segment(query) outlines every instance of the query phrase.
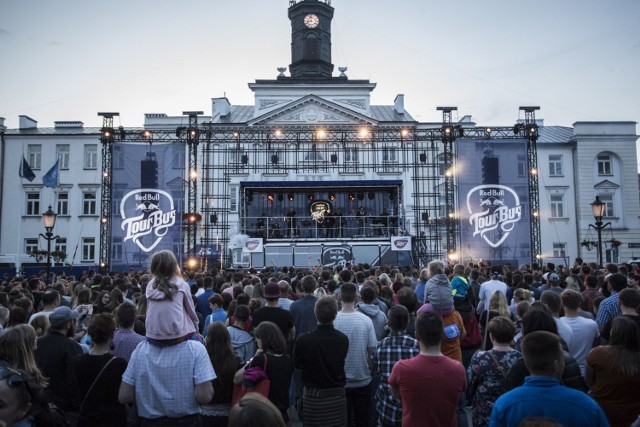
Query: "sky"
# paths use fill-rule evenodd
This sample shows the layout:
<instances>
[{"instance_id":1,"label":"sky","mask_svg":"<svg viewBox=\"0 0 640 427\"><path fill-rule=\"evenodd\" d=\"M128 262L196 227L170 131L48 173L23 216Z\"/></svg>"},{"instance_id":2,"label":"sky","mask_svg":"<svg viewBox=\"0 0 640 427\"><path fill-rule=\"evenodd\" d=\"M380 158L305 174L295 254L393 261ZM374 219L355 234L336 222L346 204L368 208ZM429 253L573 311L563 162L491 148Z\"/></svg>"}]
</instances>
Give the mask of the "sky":
<instances>
[{"instance_id":1,"label":"sky","mask_svg":"<svg viewBox=\"0 0 640 427\"><path fill-rule=\"evenodd\" d=\"M368 79L377 84L371 99L373 105L392 105L397 94L405 94L405 109L420 122L441 122L437 106L458 106L454 120L470 114L478 125L511 125L520 117L519 106L541 106L536 115L548 125L570 126L577 121L640 121L640 0L541 0L528 2L509 0L394 0L332 0L335 14L332 24L332 59L337 77L339 66L346 66L349 79ZM276 68L290 65L290 24L287 14L290 0L101 0L0 0L0 114L9 128L17 128L19 114L38 120L38 127L52 127L54 121L83 121L87 127L101 126L100 111L120 112L115 124L127 127L142 126L145 112L179 115L184 111L201 110L211 115L211 98L226 96L233 105L253 105L253 94L246 84L259 79L274 79L278 73Z\"/></svg>"}]
</instances>

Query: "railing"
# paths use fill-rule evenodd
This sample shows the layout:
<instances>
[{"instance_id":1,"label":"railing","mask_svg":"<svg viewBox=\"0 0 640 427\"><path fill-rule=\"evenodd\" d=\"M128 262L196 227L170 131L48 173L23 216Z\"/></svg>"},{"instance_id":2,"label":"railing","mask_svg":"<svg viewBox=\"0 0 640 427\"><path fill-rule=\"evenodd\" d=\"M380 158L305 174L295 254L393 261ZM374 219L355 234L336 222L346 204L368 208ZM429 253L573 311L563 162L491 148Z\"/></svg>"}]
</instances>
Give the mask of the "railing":
<instances>
[{"instance_id":1,"label":"railing","mask_svg":"<svg viewBox=\"0 0 640 427\"><path fill-rule=\"evenodd\" d=\"M245 217L243 233L253 237L260 237L267 240L316 239L379 239L406 233L403 219L393 215L377 216L372 215L360 216L335 215L325 217L321 220L316 220L309 216L278 216Z\"/></svg>"}]
</instances>

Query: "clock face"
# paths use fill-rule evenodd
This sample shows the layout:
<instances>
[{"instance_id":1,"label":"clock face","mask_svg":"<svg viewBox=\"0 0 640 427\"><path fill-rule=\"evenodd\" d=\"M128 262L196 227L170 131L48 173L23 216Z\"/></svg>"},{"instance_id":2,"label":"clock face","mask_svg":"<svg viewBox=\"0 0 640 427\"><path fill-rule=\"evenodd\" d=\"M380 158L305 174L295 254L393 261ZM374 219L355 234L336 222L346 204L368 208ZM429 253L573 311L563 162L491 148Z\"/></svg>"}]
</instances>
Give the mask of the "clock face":
<instances>
[{"instance_id":1,"label":"clock face","mask_svg":"<svg viewBox=\"0 0 640 427\"><path fill-rule=\"evenodd\" d=\"M317 27L319 23L319 19L316 15L312 14L308 14L310 15L305 16L304 21L305 26L309 28L315 28Z\"/></svg>"}]
</instances>

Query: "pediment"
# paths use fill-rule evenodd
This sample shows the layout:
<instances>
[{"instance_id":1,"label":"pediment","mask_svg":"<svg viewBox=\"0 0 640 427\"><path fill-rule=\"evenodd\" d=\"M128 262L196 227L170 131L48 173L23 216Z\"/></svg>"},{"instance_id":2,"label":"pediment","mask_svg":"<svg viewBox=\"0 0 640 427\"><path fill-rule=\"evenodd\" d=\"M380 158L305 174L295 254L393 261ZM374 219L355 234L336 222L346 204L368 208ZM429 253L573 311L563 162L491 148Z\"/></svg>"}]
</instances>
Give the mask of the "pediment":
<instances>
[{"instance_id":1,"label":"pediment","mask_svg":"<svg viewBox=\"0 0 640 427\"><path fill-rule=\"evenodd\" d=\"M619 185L608 180L603 180L595 185L594 188L603 190L608 189L619 189L620 187Z\"/></svg>"},{"instance_id":2,"label":"pediment","mask_svg":"<svg viewBox=\"0 0 640 427\"><path fill-rule=\"evenodd\" d=\"M287 104L255 118L249 121L247 125L272 125L276 126L293 125L377 125L377 120L373 119L346 107L326 100L314 95L309 95Z\"/></svg>"}]
</instances>

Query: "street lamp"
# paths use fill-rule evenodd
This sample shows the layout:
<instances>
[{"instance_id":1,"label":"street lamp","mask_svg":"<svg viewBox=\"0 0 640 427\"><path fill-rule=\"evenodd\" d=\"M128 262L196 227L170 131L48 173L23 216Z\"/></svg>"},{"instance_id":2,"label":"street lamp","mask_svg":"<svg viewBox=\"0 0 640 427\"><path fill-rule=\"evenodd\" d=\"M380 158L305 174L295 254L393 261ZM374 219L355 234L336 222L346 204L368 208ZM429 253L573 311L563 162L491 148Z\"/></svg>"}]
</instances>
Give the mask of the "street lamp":
<instances>
[{"instance_id":1,"label":"street lamp","mask_svg":"<svg viewBox=\"0 0 640 427\"><path fill-rule=\"evenodd\" d=\"M610 222L603 224L602 219L604 215L606 206L600 199L597 195L595 199L591 204L592 212L596 222L596 225L590 224L589 225L590 228L594 228L596 230L598 239L597 244L597 248L598 264L600 268L603 266L602 241L602 230L608 226L612 226Z\"/></svg>"},{"instance_id":2,"label":"street lamp","mask_svg":"<svg viewBox=\"0 0 640 427\"><path fill-rule=\"evenodd\" d=\"M42 214L43 225L44 225L46 232L44 235L40 233L40 237L44 238L47 242L47 283L50 283L51 257L51 242L60 238L58 235L53 236L53 229L56 223L57 215L52 209L49 204L48 210Z\"/></svg>"}]
</instances>

